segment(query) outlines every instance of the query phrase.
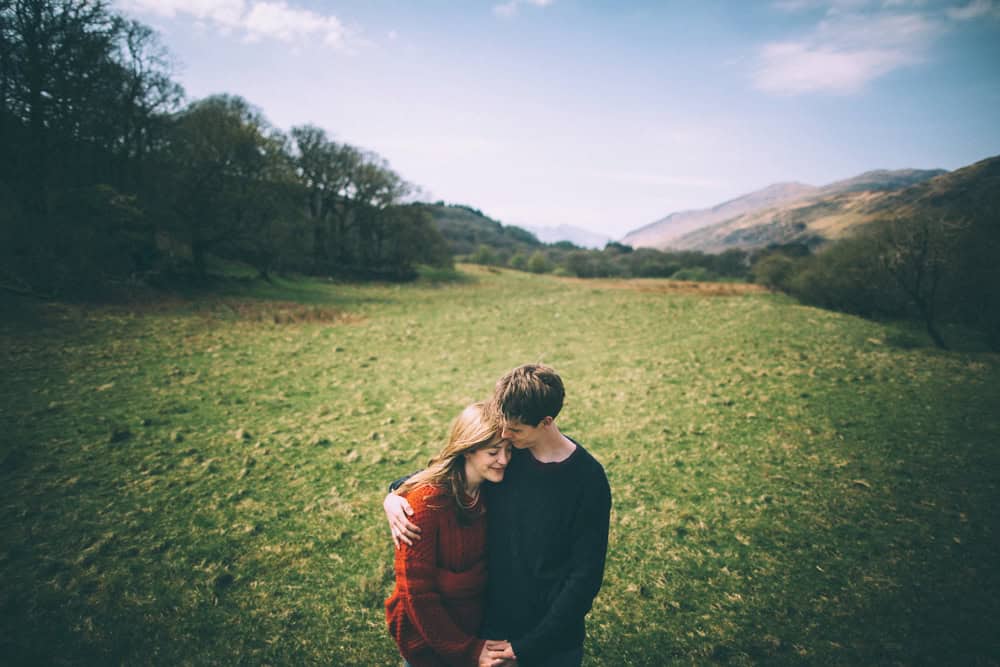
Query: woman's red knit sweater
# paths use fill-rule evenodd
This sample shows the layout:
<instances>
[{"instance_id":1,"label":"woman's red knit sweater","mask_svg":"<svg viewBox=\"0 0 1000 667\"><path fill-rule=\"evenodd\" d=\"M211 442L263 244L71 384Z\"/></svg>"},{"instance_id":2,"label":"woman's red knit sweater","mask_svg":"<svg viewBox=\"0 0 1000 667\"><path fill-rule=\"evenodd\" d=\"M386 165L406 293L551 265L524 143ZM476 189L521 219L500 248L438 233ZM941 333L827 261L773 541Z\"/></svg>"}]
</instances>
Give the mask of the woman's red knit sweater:
<instances>
[{"instance_id":1,"label":"woman's red knit sweater","mask_svg":"<svg viewBox=\"0 0 1000 667\"><path fill-rule=\"evenodd\" d=\"M415 667L469 667L477 664L484 642L476 636L481 622L486 581L486 517L481 513L469 521L459 521L452 499L440 487L424 486L409 492L406 497L415 513L411 520L422 528L421 538L411 547L404 544L396 551L395 562L396 585L393 594L385 603L388 626L404 658Z\"/></svg>"}]
</instances>

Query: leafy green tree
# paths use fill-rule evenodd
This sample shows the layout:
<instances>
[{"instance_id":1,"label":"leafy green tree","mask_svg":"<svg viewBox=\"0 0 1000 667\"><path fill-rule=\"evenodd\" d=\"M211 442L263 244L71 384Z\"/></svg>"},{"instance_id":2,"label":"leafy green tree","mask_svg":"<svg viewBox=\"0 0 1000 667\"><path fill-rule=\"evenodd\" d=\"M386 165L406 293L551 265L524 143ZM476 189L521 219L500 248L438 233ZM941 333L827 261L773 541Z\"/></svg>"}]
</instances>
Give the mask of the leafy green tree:
<instances>
[{"instance_id":1,"label":"leafy green tree","mask_svg":"<svg viewBox=\"0 0 1000 667\"><path fill-rule=\"evenodd\" d=\"M631 253L635 250L632 246L613 241L608 241L605 246L603 251L608 252L614 252L622 254L627 254Z\"/></svg>"},{"instance_id":2,"label":"leafy green tree","mask_svg":"<svg viewBox=\"0 0 1000 667\"><path fill-rule=\"evenodd\" d=\"M189 246L196 274L203 278L206 273L205 258L209 251L250 261L265 275L274 257L268 246L271 239L271 226L285 213L292 182L292 168L282 135L272 130L259 111L239 96L218 95L195 102L177 116L169 144L175 229Z\"/></svg>"},{"instance_id":3,"label":"leafy green tree","mask_svg":"<svg viewBox=\"0 0 1000 667\"><path fill-rule=\"evenodd\" d=\"M530 272L539 274L544 273L548 273L552 268L551 264L547 256L541 250L537 250L532 254L528 260L527 267Z\"/></svg>"},{"instance_id":4,"label":"leafy green tree","mask_svg":"<svg viewBox=\"0 0 1000 667\"><path fill-rule=\"evenodd\" d=\"M495 251L489 246L485 244L480 244L473 255L469 258L472 263L483 265L495 265L497 262Z\"/></svg>"},{"instance_id":5,"label":"leafy green tree","mask_svg":"<svg viewBox=\"0 0 1000 667\"><path fill-rule=\"evenodd\" d=\"M355 235L355 258L360 271L380 270L378 258L382 255L382 245L388 241L390 236L389 228L384 224L383 212L400 201L410 190L410 185L391 169L386 162L373 153L368 153L353 172L351 184L353 191L348 201L348 212L351 218Z\"/></svg>"},{"instance_id":6,"label":"leafy green tree","mask_svg":"<svg viewBox=\"0 0 1000 667\"><path fill-rule=\"evenodd\" d=\"M305 191L306 209L312 232L312 270L318 273L330 273L336 270L332 262L335 255L342 259L345 252L341 246L348 237L347 225L348 219L346 203L352 190L352 178L362 160L361 152L350 146L336 143L327 138L326 131L311 124L292 128L291 133L296 147L295 162L300 181Z\"/></svg>"},{"instance_id":7,"label":"leafy green tree","mask_svg":"<svg viewBox=\"0 0 1000 667\"><path fill-rule=\"evenodd\" d=\"M795 270L795 260L782 253L776 252L762 257L756 261L751 270L754 282L769 288L784 291L788 291L788 283Z\"/></svg>"},{"instance_id":8,"label":"leafy green tree","mask_svg":"<svg viewBox=\"0 0 1000 667\"><path fill-rule=\"evenodd\" d=\"M382 256L378 258L377 266L385 276L395 278L410 278L416 275L415 268L419 263L438 268L453 268L453 260L445 240L435 227L429 213L419 205L397 205L386 210L383 214L382 224L387 240L381 247Z\"/></svg>"},{"instance_id":9,"label":"leafy green tree","mask_svg":"<svg viewBox=\"0 0 1000 667\"><path fill-rule=\"evenodd\" d=\"M122 249L111 238L103 250L78 240L101 238L101 215L93 208L104 203L108 218L121 220L121 196L145 198L154 179L146 170L148 158L162 132L164 115L179 103L181 89L169 78L169 63L151 30L114 13L106 2L95 0L0 0L0 140L6 159L0 161L0 180L6 193L16 201L17 218L11 222L3 252L21 282L43 290L73 288L88 282L73 273L90 264L80 256L84 248L109 256L107 267L131 265L113 254ZM146 209L149 202L138 201L134 210ZM81 200L79 211L67 202Z\"/></svg>"}]
</instances>

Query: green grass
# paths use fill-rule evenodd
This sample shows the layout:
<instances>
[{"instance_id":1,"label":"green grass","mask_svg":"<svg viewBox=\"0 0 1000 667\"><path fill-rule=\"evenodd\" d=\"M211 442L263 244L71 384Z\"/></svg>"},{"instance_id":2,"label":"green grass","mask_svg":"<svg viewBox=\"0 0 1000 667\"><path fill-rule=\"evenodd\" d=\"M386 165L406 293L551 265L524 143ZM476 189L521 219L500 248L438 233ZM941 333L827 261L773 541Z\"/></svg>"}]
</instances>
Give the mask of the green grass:
<instances>
[{"instance_id":1,"label":"green grass","mask_svg":"<svg viewBox=\"0 0 1000 667\"><path fill-rule=\"evenodd\" d=\"M615 497L605 584L588 619L587 665L734 664L999 664L997 482L1000 469L1000 357L983 353L942 353L912 338L895 346L893 328L806 307L773 295L704 296L604 281L593 283L466 267L460 281L431 276L413 285L358 285L299 280L234 283L217 297L99 308L53 304L8 303L0 328L0 485L1 661L12 664L275 664L390 665L396 660L381 604L392 588L392 548L379 505L388 480L420 467L441 442L450 419L467 403L486 396L500 373L522 362L543 360L560 370L569 392L560 424L604 462Z\"/></svg>"}]
</instances>

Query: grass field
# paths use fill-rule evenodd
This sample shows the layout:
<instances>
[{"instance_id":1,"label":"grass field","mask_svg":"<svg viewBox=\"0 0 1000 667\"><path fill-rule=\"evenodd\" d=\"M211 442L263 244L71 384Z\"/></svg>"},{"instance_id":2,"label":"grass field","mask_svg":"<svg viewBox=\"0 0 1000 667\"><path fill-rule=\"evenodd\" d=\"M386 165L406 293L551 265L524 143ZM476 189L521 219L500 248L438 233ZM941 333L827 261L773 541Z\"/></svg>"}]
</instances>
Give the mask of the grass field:
<instances>
[{"instance_id":1,"label":"grass field","mask_svg":"<svg viewBox=\"0 0 1000 667\"><path fill-rule=\"evenodd\" d=\"M8 664L393 665L397 652L385 629L382 603L392 588L392 547L379 505L388 481L422 466L444 437L448 422L466 403L486 396L500 373L522 362L543 360L560 370L569 391L560 425L604 463L615 497L605 584L588 619L587 665L734 664L1000 664L1000 519L1000 357L979 352L943 353L892 327L797 305L784 298L748 289L711 290L662 282L589 282L467 268L462 282L364 286L304 281L237 286L209 299L98 307L9 302L0 327L0 485L1 662Z\"/></svg>"}]
</instances>

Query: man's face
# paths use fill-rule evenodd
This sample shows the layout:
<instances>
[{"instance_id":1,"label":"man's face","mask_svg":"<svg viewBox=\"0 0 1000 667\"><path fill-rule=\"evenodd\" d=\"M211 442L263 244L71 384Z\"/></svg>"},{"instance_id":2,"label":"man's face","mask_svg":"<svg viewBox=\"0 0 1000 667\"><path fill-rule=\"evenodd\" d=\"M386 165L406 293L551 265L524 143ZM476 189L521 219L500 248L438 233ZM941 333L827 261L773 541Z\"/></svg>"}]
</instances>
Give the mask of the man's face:
<instances>
[{"instance_id":1,"label":"man's face","mask_svg":"<svg viewBox=\"0 0 1000 667\"><path fill-rule=\"evenodd\" d=\"M501 435L502 438L510 441L513 446L518 449L527 449L535 445L540 437L543 429L547 423L545 419L536 426L527 425L516 419L507 419L504 423Z\"/></svg>"}]
</instances>

